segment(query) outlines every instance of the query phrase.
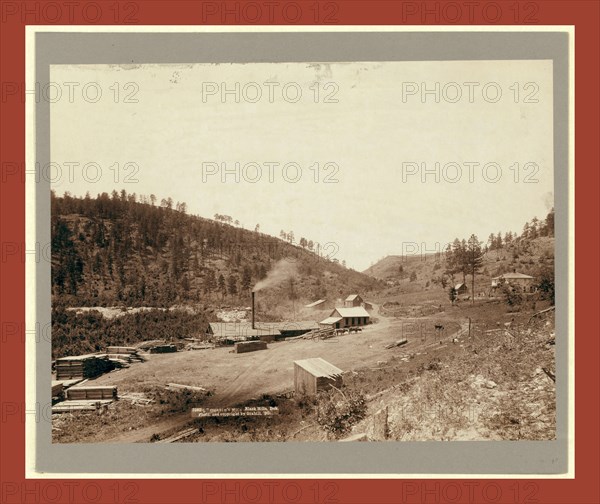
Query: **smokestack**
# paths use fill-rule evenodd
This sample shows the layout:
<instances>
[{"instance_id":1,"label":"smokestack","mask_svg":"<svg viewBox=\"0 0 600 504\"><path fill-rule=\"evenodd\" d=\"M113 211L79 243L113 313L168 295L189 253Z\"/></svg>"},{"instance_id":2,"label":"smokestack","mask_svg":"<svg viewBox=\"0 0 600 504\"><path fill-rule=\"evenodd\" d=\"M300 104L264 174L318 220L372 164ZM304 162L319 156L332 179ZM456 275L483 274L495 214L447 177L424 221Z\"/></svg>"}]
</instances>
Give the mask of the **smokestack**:
<instances>
[{"instance_id":1,"label":"smokestack","mask_svg":"<svg viewBox=\"0 0 600 504\"><path fill-rule=\"evenodd\" d=\"M253 291L251 292L252 300L252 328L254 331L255 327L255 292Z\"/></svg>"}]
</instances>

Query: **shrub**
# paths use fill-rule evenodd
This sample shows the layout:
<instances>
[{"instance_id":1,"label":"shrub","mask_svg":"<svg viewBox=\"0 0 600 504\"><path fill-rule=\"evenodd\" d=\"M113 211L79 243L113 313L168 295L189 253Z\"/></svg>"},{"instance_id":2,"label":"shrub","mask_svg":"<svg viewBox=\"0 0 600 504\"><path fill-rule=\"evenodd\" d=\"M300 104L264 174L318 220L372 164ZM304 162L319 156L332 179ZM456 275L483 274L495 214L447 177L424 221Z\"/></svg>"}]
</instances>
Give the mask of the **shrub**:
<instances>
[{"instance_id":1,"label":"shrub","mask_svg":"<svg viewBox=\"0 0 600 504\"><path fill-rule=\"evenodd\" d=\"M334 434L336 437L349 431L354 424L364 418L367 410L366 400L363 392L354 392L348 391L345 393L338 389L334 389L319 394L317 409L317 422L329 432Z\"/></svg>"}]
</instances>

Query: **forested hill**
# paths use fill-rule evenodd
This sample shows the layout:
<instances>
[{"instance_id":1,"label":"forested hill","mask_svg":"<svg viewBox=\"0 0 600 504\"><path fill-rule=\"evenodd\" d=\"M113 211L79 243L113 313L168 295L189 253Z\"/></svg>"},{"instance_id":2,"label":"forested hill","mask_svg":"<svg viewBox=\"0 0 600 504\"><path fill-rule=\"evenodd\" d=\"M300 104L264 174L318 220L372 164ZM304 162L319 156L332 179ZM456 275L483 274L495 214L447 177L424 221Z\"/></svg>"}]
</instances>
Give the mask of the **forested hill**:
<instances>
[{"instance_id":1,"label":"forested hill","mask_svg":"<svg viewBox=\"0 0 600 504\"><path fill-rule=\"evenodd\" d=\"M301 239L302 247L293 243L292 233L288 233L288 241L258 232L259 224L253 232L233 225L231 217L217 215L214 220L186 214L185 203L174 206L170 199L156 205L154 195L140 203L135 195L115 192L110 195L104 193L95 198L51 195L52 253L52 292L55 305L70 306L128 306L167 307L177 305L201 305L205 307L248 302L250 289L283 258L292 268L292 273L272 289L285 299L307 301L323 298L335 299L353 292L366 292L380 285L373 278L341 266L335 257L327 259L321 246L305 239Z\"/></svg>"}]
</instances>

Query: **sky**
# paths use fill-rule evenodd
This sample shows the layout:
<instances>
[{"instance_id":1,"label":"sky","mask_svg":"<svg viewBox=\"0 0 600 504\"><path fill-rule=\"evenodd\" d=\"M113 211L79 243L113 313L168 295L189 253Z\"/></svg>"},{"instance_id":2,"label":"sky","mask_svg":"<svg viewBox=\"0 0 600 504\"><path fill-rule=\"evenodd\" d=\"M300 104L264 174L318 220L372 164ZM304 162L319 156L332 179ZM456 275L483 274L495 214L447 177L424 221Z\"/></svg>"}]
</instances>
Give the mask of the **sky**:
<instances>
[{"instance_id":1,"label":"sky","mask_svg":"<svg viewBox=\"0 0 600 504\"><path fill-rule=\"evenodd\" d=\"M535 216L543 219L553 205L552 61L510 61L201 64L179 65L52 65L51 133L52 187L59 195L67 191L75 195L109 193L116 189L186 202L188 213L211 218L217 213L228 215L249 230L260 224L260 231L278 236L281 229L320 243L359 272L385 256L434 251L456 238L468 238L473 232L484 242L491 232L521 231L523 224Z\"/></svg>"}]
</instances>

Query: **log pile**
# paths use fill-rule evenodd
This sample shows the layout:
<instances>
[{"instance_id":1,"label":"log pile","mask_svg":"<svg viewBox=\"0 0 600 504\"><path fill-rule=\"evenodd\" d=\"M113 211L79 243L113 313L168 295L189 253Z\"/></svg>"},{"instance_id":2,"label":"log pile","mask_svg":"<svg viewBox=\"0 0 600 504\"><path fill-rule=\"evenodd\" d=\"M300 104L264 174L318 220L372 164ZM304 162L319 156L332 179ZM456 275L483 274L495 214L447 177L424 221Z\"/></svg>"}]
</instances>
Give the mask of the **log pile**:
<instances>
[{"instance_id":1,"label":"log pile","mask_svg":"<svg viewBox=\"0 0 600 504\"><path fill-rule=\"evenodd\" d=\"M68 401L89 400L112 400L117 399L117 386L75 386L77 387L72 387L67 390L67 397Z\"/></svg>"},{"instance_id":2,"label":"log pile","mask_svg":"<svg viewBox=\"0 0 600 504\"><path fill-rule=\"evenodd\" d=\"M114 369L114 365L106 355L87 354L89 355L65 357L57 359L56 364L57 381L74 379L93 378Z\"/></svg>"}]
</instances>

